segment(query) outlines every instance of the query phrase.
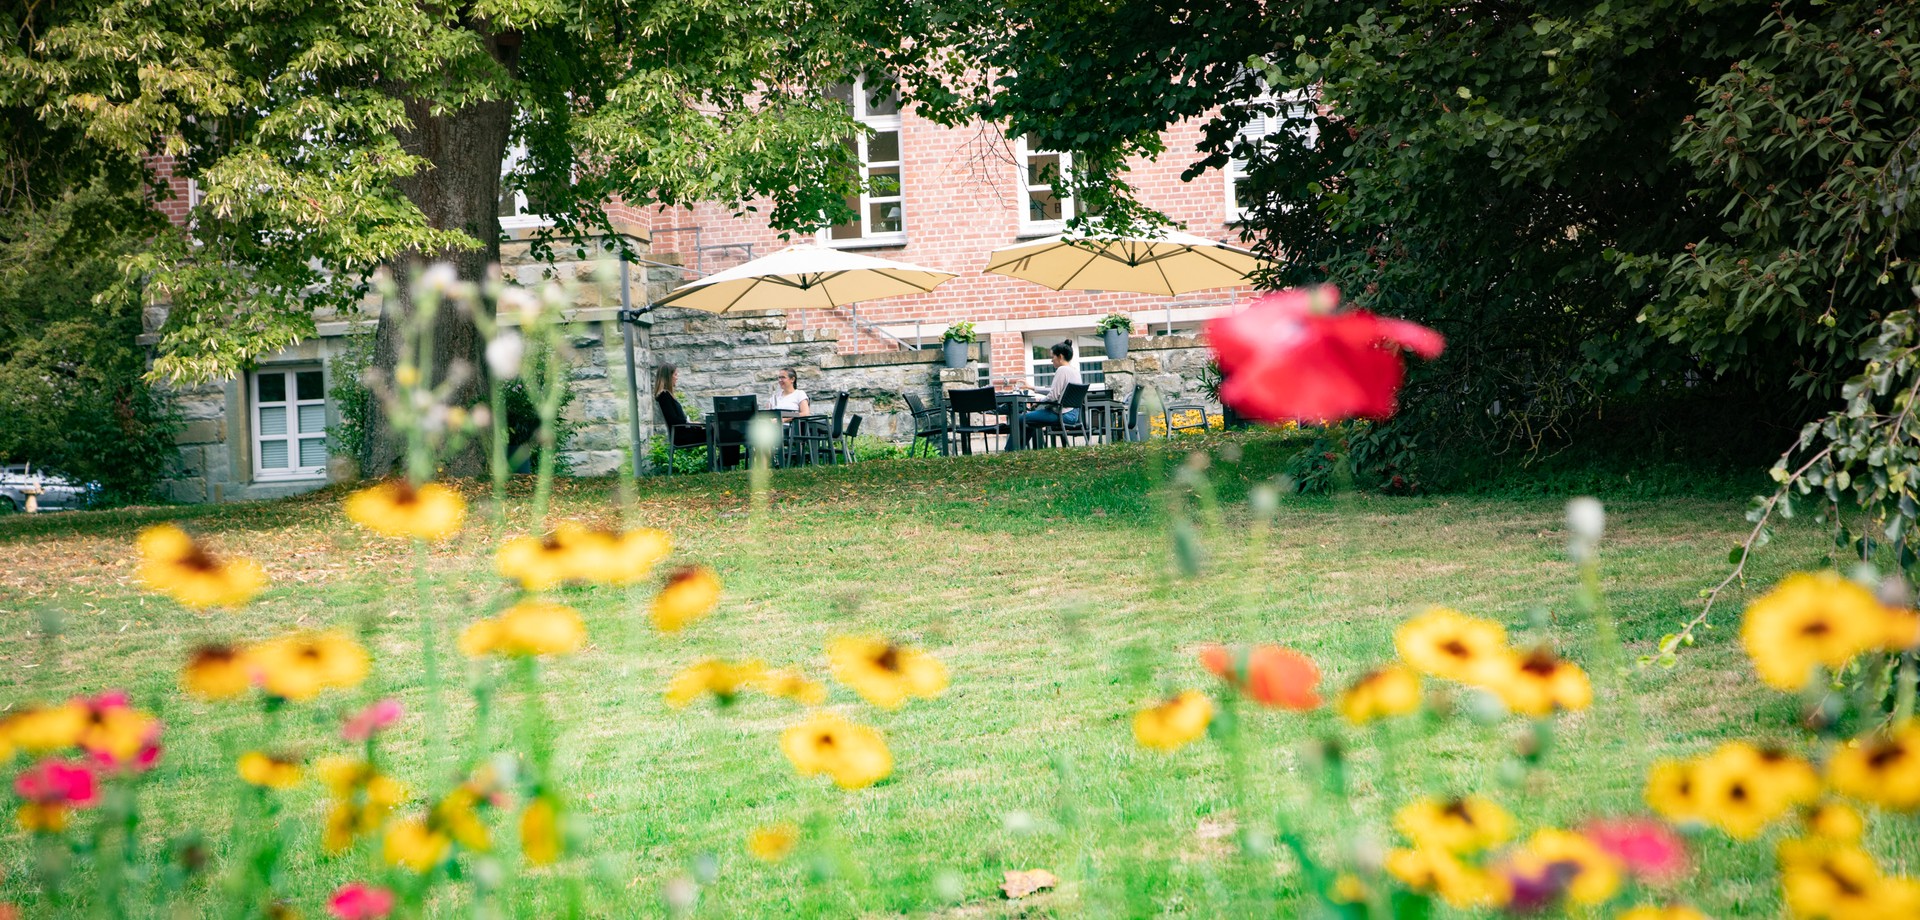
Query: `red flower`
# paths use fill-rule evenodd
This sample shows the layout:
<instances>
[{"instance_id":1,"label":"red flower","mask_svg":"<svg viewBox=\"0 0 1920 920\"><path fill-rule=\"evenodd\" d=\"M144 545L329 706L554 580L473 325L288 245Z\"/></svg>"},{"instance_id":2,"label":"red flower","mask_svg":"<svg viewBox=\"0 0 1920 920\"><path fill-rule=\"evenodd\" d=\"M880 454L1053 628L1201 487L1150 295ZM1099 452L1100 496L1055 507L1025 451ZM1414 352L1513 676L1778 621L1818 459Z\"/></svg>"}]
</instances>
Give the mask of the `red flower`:
<instances>
[{"instance_id":1,"label":"red flower","mask_svg":"<svg viewBox=\"0 0 1920 920\"><path fill-rule=\"evenodd\" d=\"M14 790L19 797L30 802L80 808L90 807L97 803L98 790L95 773L88 764L78 761L62 761L49 759L19 774L15 777Z\"/></svg>"},{"instance_id":2,"label":"red flower","mask_svg":"<svg viewBox=\"0 0 1920 920\"><path fill-rule=\"evenodd\" d=\"M1340 295L1331 285L1269 293L1251 301L1244 310L1212 320L1206 331L1225 380L1220 399L1247 417L1262 421L1330 422L1356 417L1384 420L1393 414L1405 371L1401 347L1429 359L1441 354L1445 341L1436 331L1409 321L1383 318L1364 310L1332 313Z\"/></svg>"},{"instance_id":3,"label":"red flower","mask_svg":"<svg viewBox=\"0 0 1920 920\"><path fill-rule=\"evenodd\" d=\"M1620 818L1616 819L1594 819L1586 824L1581 832L1596 845L1621 861L1636 876L1655 885L1673 883L1688 871L1689 860L1684 841L1672 830L1660 822L1646 819Z\"/></svg>"},{"instance_id":4,"label":"red flower","mask_svg":"<svg viewBox=\"0 0 1920 920\"><path fill-rule=\"evenodd\" d=\"M1259 645L1246 652L1243 658L1234 650L1215 644L1202 649L1200 657L1203 666L1262 705L1300 711L1316 709L1323 702L1316 692L1321 676L1318 667L1310 658L1297 651L1277 645Z\"/></svg>"},{"instance_id":5,"label":"red flower","mask_svg":"<svg viewBox=\"0 0 1920 920\"><path fill-rule=\"evenodd\" d=\"M378 731L391 725L399 719L404 711L400 701L388 698L376 702L348 718L344 723L341 730L342 737L349 741L366 741Z\"/></svg>"},{"instance_id":6,"label":"red flower","mask_svg":"<svg viewBox=\"0 0 1920 920\"><path fill-rule=\"evenodd\" d=\"M396 897L387 889L356 882L345 885L338 889L328 902L328 911L339 920L380 920L388 915L394 907Z\"/></svg>"}]
</instances>

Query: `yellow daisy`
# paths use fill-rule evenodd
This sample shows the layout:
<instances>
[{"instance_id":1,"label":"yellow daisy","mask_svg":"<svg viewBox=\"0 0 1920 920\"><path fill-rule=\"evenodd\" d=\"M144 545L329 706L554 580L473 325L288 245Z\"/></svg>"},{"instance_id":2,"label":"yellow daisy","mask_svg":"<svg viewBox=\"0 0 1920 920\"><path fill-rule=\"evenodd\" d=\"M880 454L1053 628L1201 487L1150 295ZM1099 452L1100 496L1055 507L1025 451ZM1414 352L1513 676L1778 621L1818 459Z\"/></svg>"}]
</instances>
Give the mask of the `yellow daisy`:
<instances>
[{"instance_id":1,"label":"yellow daisy","mask_svg":"<svg viewBox=\"0 0 1920 920\"><path fill-rule=\"evenodd\" d=\"M294 787L301 781L302 771L298 759L290 756L253 751L240 756L237 765L237 771L242 779L250 785L282 790Z\"/></svg>"},{"instance_id":2,"label":"yellow daisy","mask_svg":"<svg viewBox=\"0 0 1920 920\"><path fill-rule=\"evenodd\" d=\"M714 571L703 566L691 566L682 568L672 573L652 604L651 615L656 629L667 633L677 632L707 615L717 604L721 588L720 580Z\"/></svg>"},{"instance_id":3,"label":"yellow daisy","mask_svg":"<svg viewBox=\"0 0 1920 920\"><path fill-rule=\"evenodd\" d=\"M635 584L648 578L657 564L672 552L672 540L665 531L647 528L638 528L623 532L594 532L598 539L591 543L592 551L583 555L581 577L600 583L616 586Z\"/></svg>"},{"instance_id":4,"label":"yellow daisy","mask_svg":"<svg viewBox=\"0 0 1920 920\"><path fill-rule=\"evenodd\" d=\"M523 589L531 591L547 590L579 577L584 565L584 557L598 549L590 544L593 539L578 529L564 526L554 533L543 536L524 536L509 540L499 547L495 555L496 570L503 576L518 581Z\"/></svg>"},{"instance_id":5,"label":"yellow daisy","mask_svg":"<svg viewBox=\"0 0 1920 920\"><path fill-rule=\"evenodd\" d=\"M893 758L880 734L868 727L849 722L834 713L818 712L806 721L783 732L780 747L798 773L804 776L827 775L838 785L847 789L864 788L890 775L893 768Z\"/></svg>"},{"instance_id":6,"label":"yellow daisy","mask_svg":"<svg viewBox=\"0 0 1920 920\"><path fill-rule=\"evenodd\" d=\"M194 650L181 674L181 685L188 694L207 700L229 699L244 694L251 688L253 678L252 667L244 648L221 644L199 646Z\"/></svg>"},{"instance_id":7,"label":"yellow daisy","mask_svg":"<svg viewBox=\"0 0 1920 920\"><path fill-rule=\"evenodd\" d=\"M1746 608L1740 637L1762 680L1778 690L1799 691L1809 682L1817 664L1837 671L1862 652L1880 646L1887 638L1893 616L1867 588L1830 571L1792 574Z\"/></svg>"},{"instance_id":8,"label":"yellow daisy","mask_svg":"<svg viewBox=\"0 0 1920 920\"><path fill-rule=\"evenodd\" d=\"M1421 798L1403 807L1395 816L1395 827L1418 847L1436 848L1455 855L1468 855L1499 845L1512 837L1512 816L1497 804L1483 797L1475 795L1448 799Z\"/></svg>"},{"instance_id":9,"label":"yellow daisy","mask_svg":"<svg viewBox=\"0 0 1920 920\"><path fill-rule=\"evenodd\" d=\"M1549 715L1556 711L1577 711L1586 709L1592 702L1592 690L1586 673L1577 665L1559 658L1551 649L1541 646L1523 655L1508 653L1492 657L1475 683L1495 693L1515 713L1537 718Z\"/></svg>"},{"instance_id":10,"label":"yellow daisy","mask_svg":"<svg viewBox=\"0 0 1920 920\"><path fill-rule=\"evenodd\" d=\"M747 836L745 850L755 859L769 863L777 863L788 857L797 846L800 833L798 826L788 821L756 828Z\"/></svg>"},{"instance_id":11,"label":"yellow daisy","mask_svg":"<svg viewBox=\"0 0 1920 920\"><path fill-rule=\"evenodd\" d=\"M189 608L236 607L245 604L263 589L267 582L266 572L258 563L245 558L217 559L176 525L157 525L144 529L137 540L141 558L137 576L148 589L165 595Z\"/></svg>"},{"instance_id":12,"label":"yellow daisy","mask_svg":"<svg viewBox=\"0 0 1920 920\"><path fill-rule=\"evenodd\" d=\"M77 701L70 701L57 706L29 708L13 715L0 724L11 743L21 749L33 753L46 753L77 746L88 727L89 708Z\"/></svg>"},{"instance_id":13,"label":"yellow daisy","mask_svg":"<svg viewBox=\"0 0 1920 920\"><path fill-rule=\"evenodd\" d=\"M1472 683L1493 660L1507 652L1507 639L1503 628L1496 622L1470 616L1449 608L1437 607L1401 624L1395 631L1396 648L1402 660L1417 670L1437 677Z\"/></svg>"},{"instance_id":14,"label":"yellow daisy","mask_svg":"<svg viewBox=\"0 0 1920 920\"><path fill-rule=\"evenodd\" d=\"M1504 877L1464 863L1445 851L1432 848L1404 849L1393 849L1387 854L1386 867L1389 874L1413 891L1435 894L1451 906L1462 909L1483 908L1503 904L1509 896L1509 889Z\"/></svg>"},{"instance_id":15,"label":"yellow daisy","mask_svg":"<svg viewBox=\"0 0 1920 920\"><path fill-rule=\"evenodd\" d=\"M794 700L805 705L816 706L824 703L827 697L827 688L820 683L807 678L803 672L795 668L783 668L768 671L761 675L757 683L758 688L771 696Z\"/></svg>"},{"instance_id":16,"label":"yellow daisy","mask_svg":"<svg viewBox=\"0 0 1920 920\"><path fill-rule=\"evenodd\" d=\"M1793 807L1813 801L1821 791L1818 775L1804 760L1775 750L1758 748L1745 742L1736 741L1721 745L1714 753L1698 761L1694 776L1696 801L1700 817L1738 839L1751 839L1769 824L1787 814Z\"/></svg>"},{"instance_id":17,"label":"yellow daisy","mask_svg":"<svg viewBox=\"0 0 1920 920\"><path fill-rule=\"evenodd\" d=\"M466 509L465 501L457 491L443 484L429 483L416 488L405 480L391 480L354 492L344 501L345 512L351 520L383 536L437 541L451 536L461 529Z\"/></svg>"},{"instance_id":18,"label":"yellow daisy","mask_svg":"<svg viewBox=\"0 0 1920 920\"><path fill-rule=\"evenodd\" d=\"M1892 729L1837 746L1829 761L1826 777L1838 793L1895 810L1910 811L1920 808L1920 724L1907 722Z\"/></svg>"},{"instance_id":19,"label":"yellow daisy","mask_svg":"<svg viewBox=\"0 0 1920 920\"><path fill-rule=\"evenodd\" d=\"M370 664L369 655L359 643L343 632L330 631L318 633L302 633L269 640L258 645L246 656L253 666L257 680L265 692L283 699L301 701L311 699L325 689L344 689L356 686L366 678Z\"/></svg>"},{"instance_id":20,"label":"yellow daisy","mask_svg":"<svg viewBox=\"0 0 1920 920\"><path fill-rule=\"evenodd\" d=\"M448 835L430 826L427 820L419 818L410 818L394 823L386 832L383 848L383 858L387 864L402 867L419 874L425 874L441 864L451 854L452 840Z\"/></svg>"},{"instance_id":21,"label":"yellow daisy","mask_svg":"<svg viewBox=\"0 0 1920 920\"><path fill-rule=\"evenodd\" d=\"M1355 725L1363 725L1376 719L1409 714L1419 710L1422 699L1421 679L1418 674L1405 666L1395 664L1376 669L1359 678L1342 693L1334 706L1342 716Z\"/></svg>"},{"instance_id":22,"label":"yellow daisy","mask_svg":"<svg viewBox=\"0 0 1920 920\"><path fill-rule=\"evenodd\" d=\"M1584 835L1554 828L1544 828L1536 832L1510 859L1511 872L1526 877L1541 878L1557 872L1566 873L1565 889L1567 900L1577 904L1598 905L1610 899L1622 886L1624 865Z\"/></svg>"},{"instance_id":23,"label":"yellow daisy","mask_svg":"<svg viewBox=\"0 0 1920 920\"><path fill-rule=\"evenodd\" d=\"M722 707L731 704L742 690L759 683L767 671L764 663L758 660L731 662L718 659L708 659L683 670L671 680L665 694L667 703L674 708L682 708L710 693Z\"/></svg>"},{"instance_id":24,"label":"yellow daisy","mask_svg":"<svg viewBox=\"0 0 1920 920\"><path fill-rule=\"evenodd\" d=\"M494 617L475 622L464 631L458 643L462 652L472 657L487 655L517 657L568 654L583 648L586 640L585 626L578 612L567 606L539 600L527 600L516 604Z\"/></svg>"},{"instance_id":25,"label":"yellow daisy","mask_svg":"<svg viewBox=\"0 0 1920 920\"><path fill-rule=\"evenodd\" d=\"M896 711L911 698L931 699L940 696L949 685L946 667L930 654L916 648L896 644L883 638L844 636L835 639L829 644L828 655L834 677L877 707Z\"/></svg>"},{"instance_id":26,"label":"yellow daisy","mask_svg":"<svg viewBox=\"0 0 1920 920\"><path fill-rule=\"evenodd\" d=\"M559 802L554 796L543 794L533 798L523 809L519 826L522 852L529 863L537 866L550 865L558 860L563 850L563 817Z\"/></svg>"},{"instance_id":27,"label":"yellow daisy","mask_svg":"<svg viewBox=\"0 0 1920 920\"><path fill-rule=\"evenodd\" d=\"M1199 691L1186 690L1158 704L1139 710L1133 718L1133 732L1136 740L1141 746L1166 752L1171 752L1201 737L1212 720L1213 706L1210 698Z\"/></svg>"}]
</instances>

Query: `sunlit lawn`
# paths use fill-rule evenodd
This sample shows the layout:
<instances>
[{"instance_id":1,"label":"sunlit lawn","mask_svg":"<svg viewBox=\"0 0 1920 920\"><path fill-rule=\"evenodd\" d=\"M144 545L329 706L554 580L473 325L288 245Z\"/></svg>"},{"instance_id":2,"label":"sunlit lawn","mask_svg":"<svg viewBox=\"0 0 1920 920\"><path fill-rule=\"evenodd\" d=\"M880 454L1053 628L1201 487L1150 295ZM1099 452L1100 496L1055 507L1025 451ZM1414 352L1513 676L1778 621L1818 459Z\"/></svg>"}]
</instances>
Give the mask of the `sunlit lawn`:
<instances>
[{"instance_id":1,"label":"sunlit lawn","mask_svg":"<svg viewBox=\"0 0 1920 920\"><path fill-rule=\"evenodd\" d=\"M1246 485L1278 472L1285 445L1260 436L1211 442L1225 522L1197 521L1207 558L1198 578L1173 573L1155 445L948 460L894 461L776 475L772 511L752 520L744 474L652 480L640 484L634 520L673 532L682 559L715 566L728 584L714 617L674 639L654 634L628 595L605 588L571 591L594 636L591 648L545 669L546 703L559 725L562 777L587 829L579 888L539 875L508 881L513 902L551 916L575 899L586 916L658 914L670 879L701 878L698 913L713 916L1059 913L1086 916L1233 915L1237 829L1282 814L1336 854L1392 843L1383 814L1418 790L1481 790L1510 806L1527 826L1637 810L1640 776L1652 756L1696 752L1731 734L1792 739L1793 702L1762 692L1730 642L1739 597L1675 669L1613 673L1589 619L1574 608L1560 499L1348 497L1284 502L1263 549L1249 542ZM257 710L185 701L176 691L176 667L200 640L264 637L289 627L363 627L377 660L365 691L292 708L279 746L317 754L346 748L332 733L339 711L391 693L408 704L394 769L417 791L444 787L425 767L431 752L410 552L349 526L331 494L281 503L0 519L0 705L122 686L167 720L166 755L145 799L153 841L192 827L220 834L239 799L228 751L261 742ZM1218 745L1205 742L1168 757L1134 747L1128 720L1139 703L1178 688L1210 686L1192 651L1206 641L1287 643L1317 658L1334 688L1392 654L1392 625L1432 603L1497 617L1521 640L1548 638L1592 669L1602 697L1592 713L1568 719L1544 770L1502 782L1518 723L1403 731L1384 767L1375 744L1322 714L1255 713L1252 805L1233 805ZM883 714L836 687L830 704L883 729L899 763L894 777L873 789L847 794L795 776L777 748L778 732L798 717L792 704L753 695L730 711L668 709L660 693L674 671L709 655L802 665L824 678L827 639L851 631L878 631L931 648L954 674L946 696ZM1604 554L1606 595L1636 656L1690 615L1745 528L1741 502L1726 497L1612 501ZM177 518L221 547L263 560L275 579L270 593L246 612L193 615L133 589L130 544L140 525ZM433 609L443 639L510 596L487 562L493 537L484 500L461 541L432 552ZM1700 870L1682 888L1713 915L1777 913L1769 844L1705 837ZM337 882L367 875L374 851L330 862L316 854L322 794L310 785L285 796L298 847L282 891L311 917ZM805 859L766 867L741 852L750 828L783 819L814 823L851 869L819 881ZM1758 583L1824 560L1820 533L1808 525L1787 530L1755 560ZM611 524L624 515L614 483L564 482L557 514ZM1351 801L1316 793L1307 742L1323 736L1346 741ZM35 904L28 851L14 832L0 838L0 898ZM449 758L474 750L469 664L453 660ZM997 891L1006 869L1048 868L1069 880L1061 891L1010 904ZM1293 896L1293 861L1274 855L1248 871L1279 898ZM523 701L503 690L487 744L505 746ZM1920 852L1911 835L1880 848L1899 869ZM42 642L46 621L63 624L58 641ZM1245 444L1245 462L1227 459L1226 443Z\"/></svg>"}]
</instances>

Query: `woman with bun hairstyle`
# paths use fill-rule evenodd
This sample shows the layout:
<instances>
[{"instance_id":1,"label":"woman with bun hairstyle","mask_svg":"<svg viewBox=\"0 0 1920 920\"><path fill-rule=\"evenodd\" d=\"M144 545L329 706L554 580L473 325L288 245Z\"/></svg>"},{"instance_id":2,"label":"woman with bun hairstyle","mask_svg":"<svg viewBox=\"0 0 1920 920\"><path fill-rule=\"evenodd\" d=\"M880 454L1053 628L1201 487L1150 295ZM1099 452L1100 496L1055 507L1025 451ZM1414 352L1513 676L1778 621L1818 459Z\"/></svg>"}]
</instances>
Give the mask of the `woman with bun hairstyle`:
<instances>
[{"instance_id":1,"label":"woman with bun hairstyle","mask_svg":"<svg viewBox=\"0 0 1920 920\"><path fill-rule=\"evenodd\" d=\"M1068 386L1082 382L1078 369L1071 364L1074 354L1072 342L1068 340L1053 345L1050 350L1050 358L1055 370L1049 387L1044 397L1045 402L1022 415L1026 447L1037 447L1045 429L1063 424L1075 425L1079 424L1079 409L1062 410L1059 404ZM1012 449L1013 442L1010 434L1005 449Z\"/></svg>"}]
</instances>

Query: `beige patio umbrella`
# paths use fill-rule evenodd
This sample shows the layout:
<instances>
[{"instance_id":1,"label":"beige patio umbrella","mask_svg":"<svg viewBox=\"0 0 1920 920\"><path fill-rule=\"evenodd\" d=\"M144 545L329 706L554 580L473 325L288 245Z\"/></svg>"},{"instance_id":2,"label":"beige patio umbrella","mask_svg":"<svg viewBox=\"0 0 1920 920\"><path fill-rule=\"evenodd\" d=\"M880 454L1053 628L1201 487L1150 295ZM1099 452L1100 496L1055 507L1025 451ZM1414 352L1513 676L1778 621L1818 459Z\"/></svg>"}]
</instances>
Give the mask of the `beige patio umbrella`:
<instances>
[{"instance_id":1,"label":"beige patio umbrella","mask_svg":"<svg viewBox=\"0 0 1920 920\"><path fill-rule=\"evenodd\" d=\"M682 285L654 303L655 307L670 306L723 314L734 309L809 309L836 308L874 299L929 291L957 274L818 245L798 245Z\"/></svg>"},{"instance_id":2,"label":"beige patio umbrella","mask_svg":"<svg viewBox=\"0 0 1920 920\"><path fill-rule=\"evenodd\" d=\"M1184 232L1168 230L1133 237L1111 238L1063 235L1028 241L992 251L985 271L1041 284L1055 290L1121 291L1172 296L1198 290L1246 284L1251 273L1274 265L1248 250Z\"/></svg>"}]
</instances>

